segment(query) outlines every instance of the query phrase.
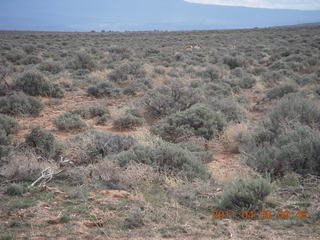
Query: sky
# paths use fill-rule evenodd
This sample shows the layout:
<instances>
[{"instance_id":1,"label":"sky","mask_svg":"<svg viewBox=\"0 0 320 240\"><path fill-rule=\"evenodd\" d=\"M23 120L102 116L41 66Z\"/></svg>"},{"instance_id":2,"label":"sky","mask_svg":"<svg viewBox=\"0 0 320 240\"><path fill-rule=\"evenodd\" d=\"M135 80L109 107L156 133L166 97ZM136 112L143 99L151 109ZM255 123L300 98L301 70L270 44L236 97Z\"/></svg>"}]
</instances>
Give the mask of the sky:
<instances>
[{"instance_id":1,"label":"sky","mask_svg":"<svg viewBox=\"0 0 320 240\"><path fill-rule=\"evenodd\" d=\"M205 4L213 4L227 6L238 6L247 7L258 8L279 9L285 9L306 10L319 10L320 8L320 0L185 0L188 2L198 3Z\"/></svg>"},{"instance_id":2,"label":"sky","mask_svg":"<svg viewBox=\"0 0 320 240\"><path fill-rule=\"evenodd\" d=\"M267 27L308 23L320 22L320 0L0 0L0 30L29 30L62 31L99 31L103 30L110 31L133 31L156 30L188 30L233 29L261 27Z\"/></svg>"}]
</instances>

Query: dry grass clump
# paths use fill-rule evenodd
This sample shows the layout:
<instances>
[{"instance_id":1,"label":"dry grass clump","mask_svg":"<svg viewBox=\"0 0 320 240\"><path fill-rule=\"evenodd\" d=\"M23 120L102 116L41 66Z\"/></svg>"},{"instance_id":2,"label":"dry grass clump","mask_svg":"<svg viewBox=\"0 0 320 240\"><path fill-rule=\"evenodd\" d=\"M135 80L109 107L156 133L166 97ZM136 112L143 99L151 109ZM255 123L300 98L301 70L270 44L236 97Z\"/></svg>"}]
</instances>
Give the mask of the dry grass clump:
<instances>
[{"instance_id":1,"label":"dry grass clump","mask_svg":"<svg viewBox=\"0 0 320 240\"><path fill-rule=\"evenodd\" d=\"M222 141L224 149L229 152L234 153L239 153L240 151L239 146L240 148L241 141L248 133L248 125L245 123L237 123L239 124L232 125L227 127L224 131L220 139Z\"/></svg>"}]
</instances>

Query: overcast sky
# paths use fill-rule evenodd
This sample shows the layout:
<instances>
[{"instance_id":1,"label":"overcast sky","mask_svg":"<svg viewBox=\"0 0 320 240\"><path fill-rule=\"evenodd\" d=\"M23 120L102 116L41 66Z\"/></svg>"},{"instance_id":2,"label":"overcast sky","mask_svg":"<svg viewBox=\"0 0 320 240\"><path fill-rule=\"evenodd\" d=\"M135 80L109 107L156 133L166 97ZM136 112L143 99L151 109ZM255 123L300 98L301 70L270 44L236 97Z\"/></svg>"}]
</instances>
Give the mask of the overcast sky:
<instances>
[{"instance_id":1,"label":"overcast sky","mask_svg":"<svg viewBox=\"0 0 320 240\"><path fill-rule=\"evenodd\" d=\"M239 6L248 7L259 8L280 9L286 9L307 10L319 10L320 8L320 0L186 0L186 1L195 3L212 4L228 6Z\"/></svg>"}]
</instances>

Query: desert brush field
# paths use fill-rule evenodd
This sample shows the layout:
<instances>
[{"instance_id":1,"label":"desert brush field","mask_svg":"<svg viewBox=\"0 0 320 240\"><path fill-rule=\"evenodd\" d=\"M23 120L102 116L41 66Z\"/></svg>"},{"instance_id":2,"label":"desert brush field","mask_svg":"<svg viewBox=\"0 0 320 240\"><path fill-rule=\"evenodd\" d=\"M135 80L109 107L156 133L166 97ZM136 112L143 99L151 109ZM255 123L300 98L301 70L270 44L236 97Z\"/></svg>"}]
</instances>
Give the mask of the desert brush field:
<instances>
[{"instance_id":1,"label":"desert brush field","mask_svg":"<svg viewBox=\"0 0 320 240\"><path fill-rule=\"evenodd\" d=\"M291 240L320 239L320 26L214 31L157 32L95 32L85 33L33 32L0 31L0 239L250 239Z\"/></svg>"}]
</instances>

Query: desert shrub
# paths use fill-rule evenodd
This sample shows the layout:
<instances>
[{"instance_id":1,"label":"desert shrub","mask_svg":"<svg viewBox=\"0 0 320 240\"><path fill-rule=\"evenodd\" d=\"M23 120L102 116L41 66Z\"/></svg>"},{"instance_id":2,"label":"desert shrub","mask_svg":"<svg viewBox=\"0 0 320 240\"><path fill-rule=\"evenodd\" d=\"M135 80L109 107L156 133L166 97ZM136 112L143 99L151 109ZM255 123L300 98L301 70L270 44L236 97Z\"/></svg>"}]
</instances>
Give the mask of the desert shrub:
<instances>
[{"instance_id":1,"label":"desert shrub","mask_svg":"<svg viewBox=\"0 0 320 240\"><path fill-rule=\"evenodd\" d=\"M11 62L16 64L20 62L19 61L23 58L24 54L23 53L19 51L14 50L6 54L6 56L7 60Z\"/></svg>"},{"instance_id":2,"label":"desert shrub","mask_svg":"<svg viewBox=\"0 0 320 240\"><path fill-rule=\"evenodd\" d=\"M200 72L199 73L202 79L207 79L213 82L217 82L221 80L222 76L222 72L221 71L218 67L214 66L207 66L206 69Z\"/></svg>"},{"instance_id":3,"label":"desert shrub","mask_svg":"<svg viewBox=\"0 0 320 240\"><path fill-rule=\"evenodd\" d=\"M237 216L241 215L242 211L256 211L261 210L263 206L263 202L267 196L271 193L272 189L272 185L269 180L261 178L259 179L241 179L226 187L219 201L218 206L218 210L230 210L234 211Z\"/></svg>"},{"instance_id":4,"label":"desert shrub","mask_svg":"<svg viewBox=\"0 0 320 240\"><path fill-rule=\"evenodd\" d=\"M204 91L207 96L228 96L232 94L233 90L230 84L224 82L220 83L211 83L213 82L203 85L203 87Z\"/></svg>"},{"instance_id":5,"label":"desert shrub","mask_svg":"<svg viewBox=\"0 0 320 240\"><path fill-rule=\"evenodd\" d=\"M69 130L82 129L87 127L86 123L81 119L80 115L73 113L69 112L65 112L54 119L54 123L56 127L60 130Z\"/></svg>"},{"instance_id":6,"label":"desert shrub","mask_svg":"<svg viewBox=\"0 0 320 240\"><path fill-rule=\"evenodd\" d=\"M117 47L113 46L108 49L109 53L111 53L113 59L118 60L128 59L130 57L131 53L131 52L128 48L124 47Z\"/></svg>"},{"instance_id":7,"label":"desert shrub","mask_svg":"<svg viewBox=\"0 0 320 240\"><path fill-rule=\"evenodd\" d=\"M95 97L107 97L116 96L122 93L120 89L115 87L115 85L110 82L102 82L104 83L100 83L95 86L92 86L87 89L87 93Z\"/></svg>"},{"instance_id":8,"label":"desert shrub","mask_svg":"<svg viewBox=\"0 0 320 240\"><path fill-rule=\"evenodd\" d=\"M127 113L122 116L121 116L113 121L113 126L118 129L132 129L139 126L142 126L144 122L143 118L139 117L136 116L130 113Z\"/></svg>"},{"instance_id":9,"label":"desert shrub","mask_svg":"<svg viewBox=\"0 0 320 240\"><path fill-rule=\"evenodd\" d=\"M69 63L67 67L72 69L75 70L87 70L92 71L96 66L96 64L92 57L88 54L86 53L80 52L76 54L74 59L70 62Z\"/></svg>"},{"instance_id":10,"label":"desert shrub","mask_svg":"<svg viewBox=\"0 0 320 240\"><path fill-rule=\"evenodd\" d=\"M28 54L34 53L36 51L36 47L33 45L25 45L22 47L24 51Z\"/></svg>"},{"instance_id":11,"label":"desert shrub","mask_svg":"<svg viewBox=\"0 0 320 240\"><path fill-rule=\"evenodd\" d=\"M47 61L49 62L44 62L39 65L39 70L43 72L48 72L52 74L56 74L61 72L62 71L62 67L59 63L55 62L51 62Z\"/></svg>"},{"instance_id":12,"label":"desert shrub","mask_svg":"<svg viewBox=\"0 0 320 240\"><path fill-rule=\"evenodd\" d=\"M0 98L0 113L10 114L15 115L25 115L23 114L35 116L39 115L39 114L43 108L43 104L38 100L30 96L25 95L24 93L19 92L15 92L11 94Z\"/></svg>"},{"instance_id":13,"label":"desert shrub","mask_svg":"<svg viewBox=\"0 0 320 240\"><path fill-rule=\"evenodd\" d=\"M0 114L0 166L2 158L6 157L10 151L11 149L11 145L10 147L11 141L10 134L16 133L19 129L19 125L17 121L14 119L3 114Z\"/></svg>"},{"instance_id":14,"label":"desert shrub","mask_svg":"<svg viewBox=\"0 0 320 240\"><path fill-rule=\"evenodd\" d=\"M296 172L300 174L315 174L320 175L320 133L318 130L314 130L307 126L299 124L295 124L292 126L283 127L280 132L276 135L265 129L263 129L253 134L250 140L243 149L249 155L245 157L247 163L258 171L264 173L268 172L274 176L282 176L289 172Z\"/></svg>"},{"instance_id":15,"label":"desert shrub","mask_svg":"<svg viewBox=\"0 0 320 240\"><path fill-rule=\"evenodd\" d=\"M52 133L46 131L41 129L40 127L36 127L31 130L31 133L26 136L25 141L26 145L34 149L36 154L37 154L44 158L49 159L57 159L62 150L62 146L58 143Z\"/></svg>"},{"instance_id":16,"label":"desert shrub","mask_svg":"<svg viewBox=\"0 0 320 240\"><path fill-rule=\"evenodd\" d=\"M97 117L101 117L104 115L109 115L110 117L110 113L107 107L103 106L86 106L88 107L83 107L76 109L68 111L72 114L77 114L83 118L86 119L91 119Z\"/></svg>"},{"instance_id":17,"label":"desert shrub","mask_svg":"<svg viewBox=\"0 0 320 240\"><path fill-rule=\"evenodd\" d=\"M311 127L320 127L320 108L319 104L315 101L310 100L302 96L296 94L292 94L288 96L283 98L282 98L276 106L272 108L268 115L266 119L265 124L267 126L274 132L280 128L281 124L288 122L298 122L304 125L307 125Z\"/></svg>"},{"instance_id":18,"label":"desert shrub","mask_svg":"<svg viewBox=\"0 0 320 240\"><path fill-rule=\"evenodd\" d=\"M165 86L159 87L150 92L143 100L144 105L146 106L146 110L155 118L168 115L177 111L181 111L185 110L189 108L193 105L197 103L202 101L202 94L198 89L188 88L184 86L180 83L177 82L172 84L168 87Z\"/></svg>"},{"instance_id":19,"label":"desert shrub","mask_svg":"<svg viewBox=\"0 0 320 240\"><path fill-rule=\"evenodd\" d=\"M132 96L138 95L136 94L143 91L147 91L147 90L152 88L152 80L148 78L140 78L135 80L125 88L123 90L123 94L128 95L134 95Z\"/></svg>"},{"instance_id":20,"label":"desert shrub","mask_svg":"<svg viewBox=\"0 0 320 240\"><path fill-rule=\"evenodd\" d=\"M15 87L32 96L43 96L50 97L61 98L64 96L64 92L62 88L58 85L57 84L53 84L46 80L42 74L35 72L26 72L19 78L18 79Z\"/></svg>"},{"instance_id":21,"label":"desert shrub","mask_svg":"<svg viewBox=\"0 0 320 240\"><path fill-rule=\"evenodd\" d=\"M0 129L4 131L6 135L12 134L17 132L19 130L19 126L18 122L14 119L10 117L3 114L0 114Z\"/></svg>"},{"instance_id":22,"label":"desert shrub","mask_svg":"<svg viewBox=\"0 0 320 240\"><path fill-rule=\"evenodd\" d=\"M96 124L99 125L105 125L110 119L110 114L105 114L103 115L98 117L96 121Z\"/></svg>"},{"instance_id":23,"label":"desert shrub","mask_svg":"<svg viewBox=\"0 0 320 240\"><path fill-rule=\"evenodd\" d=\"M229 98L214 98L210 100L208 104L213 111L218 111L222 113L227 121L239 122L243 120L245 117L245 111L243 107L233 98L231 97L227 97Z\"/></svg>"},{"instance_id":24,"label":"desert shrub","mask_svg":"<svg viewBox=\"0 0 320 240\"><path fill-rule=\"evenodd\" d=\"M77 154L81 153L80 160L85 163L89 163L94 161L98 158L103 158L110 155L116 154L123 151L129 150L136 142L134 138L130 136L121 135L108 133L94 130L90 130L86 132L75 136L71 139L75 146L76 155Z\"/></svg>"},{"instance_id":25,"label":"desert shrub","mask_svg":"<svg viewBox=\"0 0 320 240\"><path fill-rule=\"evenodd\" d=\"M292 93L297 91L295 86L291 84L283 84L278 86L277 86L267 91L266 97L271 100L281 98L287 94Z\"/></svg>"},{"instance_id":26,"label":"desert shrub","mask_svg":"<svg viewBox=\"0 0 320 240\"><path fill-rule=\"evenodd\" d=\"M5 194L12 196L20 196L24 193L28 191L27 190L26 187L21 184L13 183L9 185L8 185L5 190Z\"/></svg>"},{"instance_id":27,"label":"desert shrub","mask_svg":"<svg viewBox=\"0 0 320 240\"><path fill-rule=\"evenodd\" d=\"M36 56L27 56L26 58L22 59L21 63L25 65L28 65L37 64L41 62L41 58L40 58Z\"/></svg>"},{"instance_id":28,"label":"desert shrub","mask_svg":"<svg viewBox=\"0 0 320 240\"><path fill-rule=\"evenodd\" d=\"M242 77L239 81L239 87L243 89L249 89L255 86L256 83L256 79L254 77L250 76L246 76Z\"/></svg>"},{"instance_id":29,"label":"desert shrub","mask_svg":"<svg viewBox=\"0 0 320 240\"><path fill-rule=\"evenodd\" d=\"M273 71L270 71L263 73L261 78L264 83L268 86L271 86L279 83L280 82L284 81L285 77L279 72Z\"/></svg>"},{"instance_id":30,"label":"desert shrub","mask_svg":"<svg viewBox=\"0 0 320 240\"><path fill-rule=\"evenodd\" d=\"M109 74L108 76L111 81L118 83L124 82L124 81L128 80L129 76L133 76L135 78L142 78L145 76L145 72L142 65L138 63L126 63L121 65Z\"/></svg>"},{"instance_id":31,"label":"desert shrub","mask_svg":"<svg viewBox=\"0 0 320 240\"><path fill-rule=\"evenodd\" d=\"M151 128L152 133L160 136L164 139L168 141L179 141L180 139L192 136L199 136L209 140L217 136L223 129L226 125L226 122L222 114L211 110L206 106L201 104L197 104L184 111L172 114L167 117L156 125Z\"/></svg>"},{"instance_id":32,"label":"desert shrub","mask_svg":"<svg viewBox=\"0 0 320 240\"><path fill-rule=\"evenodd\" d=\"M234 57L230 56L228 56L223 59L223 63L229 66L231 68L229 69L234 69L238 67L244 67L246 63L244 58L241 56Z\"/></svg>"},{"instance_id":33,"label":"desert shrub","mask_svg":"<svg viewBox=\"0 0 320 240\"><path fill-rule=\"evenodd\" d=\"M180 147L173 144L165 143L161 144L153 147L140 145L135 146L129 150L116 155L115 159L121 166L125 166L131 162L140 163L150 165L164 173L171 174L189 179L190 180L195 178L206 179L210 178L210 175L207 170L205 165L201 161L198 157L186 149Z\"/></svg>"}]
</instances>

